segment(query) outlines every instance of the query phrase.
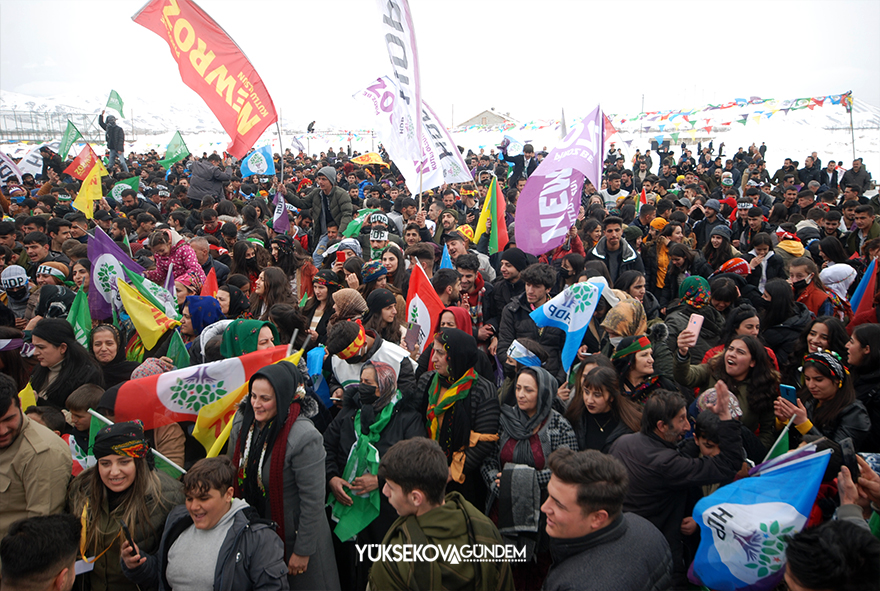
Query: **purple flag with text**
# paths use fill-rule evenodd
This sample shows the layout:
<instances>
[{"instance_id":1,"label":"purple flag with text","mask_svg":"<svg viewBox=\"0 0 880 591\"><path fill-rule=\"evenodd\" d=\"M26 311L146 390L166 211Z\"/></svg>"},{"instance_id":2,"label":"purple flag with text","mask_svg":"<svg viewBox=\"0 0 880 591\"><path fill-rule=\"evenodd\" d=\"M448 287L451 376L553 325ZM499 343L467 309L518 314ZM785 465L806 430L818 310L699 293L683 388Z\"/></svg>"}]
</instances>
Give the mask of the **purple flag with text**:
<instances>
[{"instance_id":1,"label":"purple flag with text","mask_svg":"<svg viewBox=\"0 0 880 591\"><path fill-rule=\"evenodd\" d=\"M517 246L529 254L539 255L555 248L563 242L567 233L576 220L580 205L580 198L585 178L589 179L595 186L600 187L603 161L603 113L598 105L587 117L573 126L563 141L549 153L528 180L518 200L515 233Z\"/></svg>"}]
</instances>

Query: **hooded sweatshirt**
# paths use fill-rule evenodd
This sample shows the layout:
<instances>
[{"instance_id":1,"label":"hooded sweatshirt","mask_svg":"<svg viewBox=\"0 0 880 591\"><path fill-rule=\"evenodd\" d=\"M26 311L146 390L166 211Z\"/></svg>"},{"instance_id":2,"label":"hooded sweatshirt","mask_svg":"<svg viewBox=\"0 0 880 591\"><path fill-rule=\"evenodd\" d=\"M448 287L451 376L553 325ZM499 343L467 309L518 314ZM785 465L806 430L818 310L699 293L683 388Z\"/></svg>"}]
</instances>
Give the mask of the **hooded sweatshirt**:
<instances>
[{"instance_id":1,"label":"hooded sweatshirt","mask_svg":"<svg viewBox=\"0 0 880 591\"><path fill-rule=\"evenodd\" d=\"M206 530L197 529L193 524L183 532L172 545L169 551L166 575L170 587L174 589L188 589L194 591L213 591L217 559L228 531L232 525L235 514L249 506L243 499L233 499L230 508L213 528Z\"/></svg>"}]
</instances>

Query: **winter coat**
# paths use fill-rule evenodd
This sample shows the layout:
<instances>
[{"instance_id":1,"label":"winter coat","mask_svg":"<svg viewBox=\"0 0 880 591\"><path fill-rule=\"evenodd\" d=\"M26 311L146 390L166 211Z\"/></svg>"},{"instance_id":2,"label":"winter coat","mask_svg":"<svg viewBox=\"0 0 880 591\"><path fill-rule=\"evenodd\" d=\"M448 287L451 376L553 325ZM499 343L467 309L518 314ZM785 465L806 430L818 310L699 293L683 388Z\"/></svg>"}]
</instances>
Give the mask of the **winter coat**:
<instances>
[{"instance_id":1,"label":"winter coat","mask_svg":"<svg viewBox=\"0 0 880 591\"><path fill-rule=\"evenodd\" d=\"M858 399L866 408L871 422L871 431L860 448L863 452L880 452L880 368L876 368L873 372L862 374L854 374L853 384Z\"/></svg>"},{"instance_id":2,"label":"winter coat","mask_svg":"<svg viewBox=\"0 0 880 591\"><path fill-rule=\"evenodd\" d=\"M637 433L619 438L611 448L611 454L623 463L629 475L629 489L624 501L623 511L643 516L661 531L669 544L673 559L674 572L683 573L685 568L683 563L680 529L683 520L690 487L731 481L742 465L742 442L739 422L733 420L721 421L718 431L720 454L714 457L690 458L680 452L675 445L662 439L653 432L649 434Z\"/></svg>"},{"instance_id":3,"label":"winter coat","mask_svg":"<svg viewBox=\"0 0 880 591\"><path fill-rule=\"evenodd\" d=\"M190 273L199 279L200 283L204 283L206 278L204 270L198 261L194 250L178 235L179 241L173 244L167 255L154 255L156 268L143 274L146 278L160 285L164 284L170 264L173 264L173 274L175 279ZM175 231L172 235L172 242L174 237Z\"/></svg>"},{"instance_id":4,"label":"winter coat","mask_svg":"<svg viewBox=\"0 0 880 591\"><path fill-rule=\"evenodd\" d=\"M666 320L666 324L669 330L669 334L667 342L670 351L678 351L677 341L679 334L687 328L691 314L699 314L705 318L696 344L691 351L691 359L701 360L708 350L720 343L721 334L725 323L723 317L713 306L709 305L696 309L686 304L680 304L668 310Z\"/></svg>"},{"instance_id":5,"label":"winter coat","mask_svg":"<svg viewBox=\"0 0 880 591\"><path fill-rule=\"evenodd\" d=\"M847 170L844 174L839 184L841 189L853 185L859 188L861 194L867 191L870 185L870 177L863 165L857 173L852 169Z\"/></svg>"},{"instance_id":6,"label":"winter coat","mask_svg":"<svg viewBox=\"0 0 880 591\"><path fill-rule=\"evenodd\" d=\"M108 150L113 150L117 152L123 152L124 148L124 131L118 124L106 122L102 114L101 114L98 121L101 128L105 130L105 138Z\"/></svg>"},{"instance_id":7,"label":"winter coat","mask_svg":"<svg viewBox=\"0 0 880 591\"><path fill-rule=\"evenodd\" d=\"M356 388L348 388L344 393L341 409L323 435L326 454L325 469L328 491L330 480L335 477L342 477L350 453L356 441L356 435L354 429L354 419L357 412L361 410L361 429L367 431L379 414L371 409L367 412L362 409ZM392 416L380 435L375 447L381 458L392 445L400 441L417 437L426 437L425 418L419 413L412 397L405 397L399 401L392 412ZM380 543L390 525L399 517L385 495L381 493L385 483L384 478L379 478L378 489L380 493L380 513L359 536L364 535L365 543Z\"/></svg>"},{"instance_id":8,"label":"winter coat","mask_svg":"<svg viewBox=\"0 0 880 591\"><path fill-rule=\"evenodd\" d=\"M529 338L538 342L544 347L548 354L547 362L543 366L562 384L565 379L565 373L562 368L561 359L561 353L565 342L566 334L563 330L555 327L544 327L539 329L530 316L532 310L524 292L504 307L501 317L497 351L500 362L504 363L507 356L507 350L514 339Z\"/></svg>"},{"instance_id":9,"label":"winter coat","mask_svg":"<svg viewBox=\"0 0 880 591\"><path fill-rule=\"evenodd\" d=\"M784 372L792 361L791 356L795 345L801 333L812 320L813 316L804 304L796 301L797 312L780 324L763 328L762 337L766 345L775 351L780 367Z\"/></svg>"},{"instance_id":10,"label":"winter coat","mask_svg":"<svg viewBox=\"0 0 880 591\"><path fill-rule=\"evenodd\" d=\"M603 236L596 245L589 252L586 258L587 261L596 260L605 263L611 277L613 284L623 271L634 270L645 273L643 261L637 252L622 237L620 243L620 248L612 254L606 252L606 238ZM609 264L609 258L616 255L620 257L617 265Z\"/></svg>"},{"instance_id":11,"label":"winter coat","mask_svg":"<svg viewBox=\"0 0 880 591\"><path fill-rule=\"evenodd\" d=\"M237 512L222 544L217 558L213 591L269 591L290 589L287 582L287 566L283 559L283 544L275 530L275 524L261 518L255 509L248 507ZM173 509L167 518L158 551L155 555L146 555L146 562L131 570L122 564L123 574L142 588L154 588L158 585L159 591L172 591L166 577L169 552L174 543L185 530L194 524L185 506L178 506Z\"/></svg>"},{"instance_id":12,"label":"winter coat","mask_svg":"<svg viewBox=\"0 0 880 591\"><path fill-rule=\"evenodd\" d=\"M847 438L851 438L856 451L862 451L862 446L871 432L872 426L867 410L861 401L857 400L841 410L835 418L823 425L813 425L808 434L819 436L824 436L838 443ZM804 405L807 411L807 416L812 422L817 404L815 399L810 399Z\"/></svg>"},{"instance_id":13,"label":"winter coat","mask_svg":"<svg viewBox=\"0 0 880 591\"><path fill-rule=\"evenodd\" d=\"M766 264L766 281L777 278L788 279L783 258L774 252L774 256L767 258L765 256ZM759 287L762 275L762 269L761 265L757 265L751 272L747 279L748 283L756 288ZM756 255L749 253L743 254L743 258L749 263Z\"/></svg>"},{"instance_id":14,"label":"winter coat","mask_svg":"<svg viewBox=\"0 0 880 591\"><path fill-rule=\"evenodd\" d=\"M310 557L308 568L305 573L287 577L292 589L313 589L334 590L340 587L330 530L324 510L327 497L324 465L326 454L321 435L307 416L316 414L316 403L307 398L301 412L292 426L288 436L283 472L284 488L283 508L284 512L285 552L284 560L287 564L292 553ZM243 421L242 413L236 411L228 446L230 456L236 448ZM266 451L262 472L265 486L268 492L272 450ZM267 513L264 518L271 519Z\"/></svg>"},{"instance_id":15,"label":"winter coat","mask_svg":"<svg viewBox=\"0 0 880 591\"><path fill-rule=\"evenodd\" d=\"M664 286L660 292L658 299L659 305L666 308L670 303L678 298L680 286L689 276L698 275L708 280L713 272L711 267L700 252L695 252L693 261L689 266L688 271L683 272L670 261L665 279Z\"/></svg>"},{"instance_id":16,"label":"winter coat","mask_svg":"<svg viewBox=\"0 0 880 591\"><path fill-rule=\"evenodd\" d=\"M709 241L711 232L716 226L727 226L726 222L719 213L714 221L710 222L705 219L701 220L694 225L694 232L696 239L696 245L698 249L702 249Z\"/></svg>"},{"instance_id":17,"label":"winter coat","mask_svg":"<svg viewBox=\"0 0 880 591\"><path fill-rule=\"evenodd\" d=\"M743 414L738 420L757 436L766 450L771 448L776 438L775 423L775 414L772 406L760 414L756 413L749 405L748 398L748 392L751 387L750 379L746 379L738 385L737 389L733 393L736 397ZM710 388L714 388L717 381L713 376L710 366L705 363L697 365L692 365L690 359L701 359L695 356L690 356L689 360L682 360L677 353L673 355L674 363L674 375L676 383L695 388L700 393Z\"/></svg>"},{"instance_id":18,"label":"winter coat","mask_svg":"<svg viewBox=\"0 0 880 591\"><path fill-rule=\"evenodd\" d=\"M226 265L216 260L211 255L202 267L202 269L206 276L206 278L212 267L215 270L218 286L222 286L226 284L226 280L229 274L229 267Z\"/></svg>"},{"instance_id":19,"label":"winter coat","mask_svg":"<svg viewBox=\"0 0 880 591\"><path fill-rule=\"evenodd\" d=\"M94 562L94 569L85 575L91 591L137 591L137 585L125 577L122 571L121 553L121 539L118 535L120 528L118 520L122 515L118 509L111 513L106 493L100 511L90 510L94 517L97 513L98 525L98 543L86 550L89 557L101 552L109 546L113 546L110 550ZM149 524L142 529L132 529L133 538L140 551L145 554L154 554L158 549L162 532L168 515L175 506L183 504L185 500L181 483L162 472L157 472L163 504L151 496L146 497L146 503L151 519ZM97 470L97 466L81 472L73 481L70 487L72 498L88 494L88 480L92 470Z\"/></svg>"},{"instance_id":20,"label":"winter coat","mask_svg":"<svg viewBox=\"0 0 880 591\"><path fill-rule=\"evenodd\" d=\"M644 591L664 591L670 588L673 568L672 557L668 544L661 533L649 521L633 513L621 513L605 527L580 538L552 539L549 546L554 563L545 579L542 589L546 591L567 591L577 589L589 589L599 591L623 590Z\"/></svg>"},{"instance_id":21,"label":"winter coat","mask_svg":"<svg viewBox=\"0 0 880 591\"><path fill-rule=\"evenodd\" d=\"M352 203L348 193L336 184L336 171L331 167L324 167L318 173L328 178L332 186L330 193L327 197L332 218L338 225L340 235L352 220ZM315 235L319 237L326 233L326 227L319 227L323 206L322 190L318 185L304 197L297 196L292 185L288 185L288 191L286 197L287 201L299 208L311 208L311 213L315 226Z\"/></svg>"},{"instance_id":22,"label":"winter coat","mask_svg":"<svg viewBox=\"0 0 880 591\"><path fill-rule=\"evenodd\" d=\"M519 179L524 177L523 176L524 171L528 177L532 175L538 166L538 162L537 158L533 156L530 160L526 170L524 155L521 154L517 156L506 156L503 160L513 165L513 169L508 182L508 187L515 187Z\"/></svg>"},{"instance_id":23,"label":"winter coat","mask_svg":"<svg viewBox=\"0 0 880 591\"><path fill-rule=\"evenodd\" d=\"M846 238L845 246L848 254L852 255L853 254L860 253L862 243L860 236L860 230L854 229ZM880 224L875 220L869 229L865 241L880 237Z\"/></svg>"},{"instance_id":24,"label":"winter coat","mask_svg":"<svg viewBox=\"0 0 880 591\"><path fill-rule=\"evenodd\" d=\"M207 160L193 162L190 180L190 187L187 193L187 197L192 201L199 203L206 196L210 196L218 198L224 196L224 190L223 181L230 181L233 177L232 172L227 171L225 172L219 167Z\"/></svg>"}]
</instances>

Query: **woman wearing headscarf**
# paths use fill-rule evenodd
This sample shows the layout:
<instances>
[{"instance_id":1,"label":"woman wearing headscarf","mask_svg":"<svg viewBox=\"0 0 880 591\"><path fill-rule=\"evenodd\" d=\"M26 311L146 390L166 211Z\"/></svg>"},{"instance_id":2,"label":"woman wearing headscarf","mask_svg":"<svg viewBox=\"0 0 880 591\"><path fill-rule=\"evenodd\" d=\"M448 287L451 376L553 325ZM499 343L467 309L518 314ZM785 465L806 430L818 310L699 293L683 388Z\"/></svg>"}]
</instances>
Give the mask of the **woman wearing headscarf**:
<instances>
[{"instance_id":1,"label":"woman wearing headscarf","mask_svg":"<svg viewBox=\"0 0 880 591\"><path fill-rule=\"evenodd\" d=\"M346 320L356 320L361 319L368 309L366 302L362 296L354 289L348 288L337 290L333 295L333 306L334 312L330 318L328 325L328 331L333 325Z\"/></svg>"},{"instance_id":2,"label":"woman wearing headscarf","mask_svg":"<svg viewBox=\"0 0 880 591\"><path fill-rule=\"evenodd\" d=\"M451 328L460 330L468 334L473 334L472 321L468 310L458 306L451 306L441 311L437 323L437 328ZM485 351L481 350L473 362L477 374L494 383L495 375L494 363ZM432 369L433 342L431 342L418 358L418 365L416 369L416 379L426 372Z\"/></svg>"},{"instance_id":3,"label":"woman wearing headscarf","mask_svg":"<svg viewBox=\"0 0 880 591\"><path fill-rule=\"evenodd\" d=\"M677 350L677 343L678 335L687 328L692 314L697 314L703 317L703 322L696 345L692 348L691 353L693 359L700 360L704 357L707 351L720 343L720 336L725 323L723 316L710 304L710 289L707 280L700 276L693 276L688 278L682 283L678 293L680 300L678 304L669 308L665 322L669 332L667 345L671 351Z\"/></svg>"},{"instance_id":4,"label":"woman wearing headscarf","mask_svg":"<svg viewBox=\"0 0 880 591\"><path fill-rule=\"evenodd\" d=\"M217 299L209 296L188 296L185 301L182 313L183 319L180 332L185 342L191 342L200 335L205 328L214 323L225 319L223 312Z\"/></svg>"},{"instance_id":5,"label":"woman wearing headscarf","mask_svg":"<svg viewBox=\"0 0 880 591\"><path fill-rule=\"evenodd\" d=\"M677 391L676 383L656 372L653 355L654 346L646 334L623 337L611 358L612 363L620 378L621 394L642 405L653 392L660 389Z\"/></svg>"},{"instance_id":6,"label":"woman wearing headscarf","mask_svg":"<svg viewBox=\"0 0 880 591\"><path fill-rule=\"evenodd\" d=\"M161 533L170 509L185 502L181 484L163 472L154 470L150 450L139 422L122 422L101 429L95 437L94 450L97 465L81 472L71 483L69 495L69 506L73 515L82 520L83 526L80 558L92 563L93 569L82 576L92 591L136 591L140 588L124 576L121 569L120 553L124 536L120 522L125 523L137 547L143 552L152 554L158 550Z\"/></svg>"},{"instance_id":7,"label":"woman wearing headscarf","mask_svg":"<svg viewBox=\"0 0 880 591\"><path fill-rule=\"evenodd\" d=\"M46 318L38 322L32 333L32 343L35 349L34 356L39 363L32 375L30 384L34 391L37 404L53 406L64 410L67 398L74 390L85 384L94 384L103 387L103 379L99 365L89 355L87 350L77 341L73 328L67 320L55 318Z\"/></svg>"},{"instance_id":8,"label":"woman wearing headscarf","mask_svg":"<svg viewBox=\"0 0 880 591\"><path fill-rule=\"evenodd\" d=\"M229 320L243 319L247 319L251 318L250 309L250 302L243 292L236 286L227 284L219 288L217 295L217 299L221 306L221 310Z\"/></svg>"},{"instance_id":9,"label":"woman wearing headscarf","mask_svg":"<svg viewBox=\"0 0 880 591\"><path fill-rule=\"evenodd\" d=\"M423 374L417 381L414 395L418 397L419 407L427 421L428 437L438 442L446 455L450 468L450 482L446 491L457 491L479 508L485 501L485 487L481 481L479 470L485 458L492 450L492 441L497 440L498 424L500 409L495 387L492 382L477 374L474 365L478 358L476 341L472 335L458 329L442 328L434 336L432 360L434 369Z\"/></svg>"},{"instance_id":10,"label":"woman wearing headscarf","mask_svg":"<svg viewBox=\"0 0 880 591\"><path fill-rule=\"evenodd\" d=\"M325 453L322 436L308 418L318 413L316 402L306 396L302 376L295 366L286 361L264 367L252 376L249 382L249 394L244 399L235 414L228 447L237 471L236 496L242 498L259 511L263 518L272 520L278 525L277 532L285 546L285 561L288 566L288 581L292 589L321 589L334 590L340 588L329 527L323 508L326 502Z\"/></svg>"},{"instance_id":11,"label":"woman wearing headscarf","mask_svg":"<svg viewBox=\"0 0 880 591\"><path fill-rule=\"evenodd\" d=\"M133 371L139 364L133 361L127 361L125 357L125 349L120 331L114 326L110 324L100 324L92 330L89 339L89 351L101 367L105 389L130 379Z\"/></svg>"},{"instance_id":12,"label":"woman wearing headscarf","mask_svg":"<svg viewBox=\"0 0 880 591\"><path fill-rule=\"evenodd\" d=\"M12 327L4 326L0 326L0 372L9 376L15 381L16 385L17 391L23 390L26 386L29 380L28 371L21 357L21 350L24 344L23 335L22 331Z\"/></svg>"},{"instance_id":13,"label":"woman wearing headscarf","mask_svg":"<svg viewBox=\"0 0 880 591\"><path fill-rule=\"evenodd\" d=\"M413 397L403 398L397 387L394 369L388 364L376 361L367 361L361 371L361 379L356 388L348 388L343 395L342 408L324 434L327 486L331 493L330 505L337 520L336 532L337 559L344 588L365 589L371 562L358 560L352 544L341 545L355 535L357 544L379 544L398 515L381 491L385 484L377 476L379 461L390 446L399 441L425 435L425 420L414 405Z\"/></svg>"},{"instance_id":14,"label":"woman wearing headscarf","mask_svg":"<svg viewBox=\"0 0 880 591\"><path fill-rule=\"evenodd\" d=\"M324 344L326 340L328 323L333 313L333 295L342 288L342 284L338 282L338 276L331 270L323 269L316 274L313 280L314 295L308 300L302 310L309 322L309 333L314 344Z\"/></svg>"},{"instance_id":15,"label":"woman wearing headscarf","mask_svg":"<svg viewBox=\"0 0 880 591\"><path fill-rule=\"evenodd\" d=\"M549 547L545 529L546 522L539 510L547 495L547 485L551 475L547 460L552 452L562 447L577 451L577 440L570 423L551 407L558 388L557 380L542 367L524 367L518 374L516 384L516 405L501 405L498 439L482 463L481 472L489 491L486 512L506 538L513 540L517 547L526 549L526 561L511 566L516 588L527 589L539 588L550 566Z\"/></svg>"},{"instance_id":16,"label":"woman wearing headscarf","mask_svg":"<svg viewBox=\"0 0 880 591\"><path fill-rule=\"evenodd\" d=\"M281 344L277 329L273 324L267 321L247 320L234 320L226 327L223 333L220 351L223 358L229 358L236 357L257 351L271 348Z\"/></svg>"}]
</instances>

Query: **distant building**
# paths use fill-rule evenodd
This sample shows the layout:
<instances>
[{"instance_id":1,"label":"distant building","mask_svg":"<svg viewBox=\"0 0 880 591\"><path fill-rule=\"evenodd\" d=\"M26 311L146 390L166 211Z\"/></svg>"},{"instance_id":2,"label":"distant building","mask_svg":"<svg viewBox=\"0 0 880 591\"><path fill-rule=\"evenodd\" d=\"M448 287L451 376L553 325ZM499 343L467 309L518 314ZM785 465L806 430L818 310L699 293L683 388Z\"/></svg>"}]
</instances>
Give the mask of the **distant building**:
<instances>
[{"instance_id":1,"label":"distant building","mask_svg":"<svg viewBox=\"0 0 880 591\"><path fill-rule=\"evenodd\" d=\"M456 127L466 127L474 125L488 126L501 125L509 123L520 124L517 120L511 117L509 113L502 113L497 111L492 107L467 120L458 124Z\"/></svg>"}]
</instances>

